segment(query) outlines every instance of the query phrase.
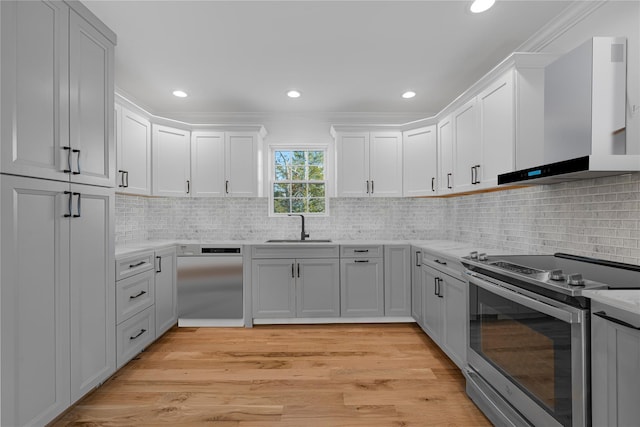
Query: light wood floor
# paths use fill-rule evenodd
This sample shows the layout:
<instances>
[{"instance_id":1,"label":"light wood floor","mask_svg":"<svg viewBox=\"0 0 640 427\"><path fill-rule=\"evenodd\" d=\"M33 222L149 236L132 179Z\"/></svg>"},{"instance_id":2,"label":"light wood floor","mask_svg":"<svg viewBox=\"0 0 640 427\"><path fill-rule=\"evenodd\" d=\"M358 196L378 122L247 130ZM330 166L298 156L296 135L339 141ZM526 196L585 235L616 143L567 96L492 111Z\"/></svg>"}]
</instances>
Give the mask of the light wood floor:
<instances>
[{"instance_id":1,"label":"light wood floor","mask_svg":"<svg viewBox=\"0 0 640 427\"><path fill-rule=\"evenodd\" d=\"M491 426L489 422L465 395L463 377L457 368L416 325L409 324L373 325L258 326L252 329L234 328L174 328L59 420L55 426L107 426L200 425L232 427L249 427L436 426Z\"/></svg>"}]
</instances>

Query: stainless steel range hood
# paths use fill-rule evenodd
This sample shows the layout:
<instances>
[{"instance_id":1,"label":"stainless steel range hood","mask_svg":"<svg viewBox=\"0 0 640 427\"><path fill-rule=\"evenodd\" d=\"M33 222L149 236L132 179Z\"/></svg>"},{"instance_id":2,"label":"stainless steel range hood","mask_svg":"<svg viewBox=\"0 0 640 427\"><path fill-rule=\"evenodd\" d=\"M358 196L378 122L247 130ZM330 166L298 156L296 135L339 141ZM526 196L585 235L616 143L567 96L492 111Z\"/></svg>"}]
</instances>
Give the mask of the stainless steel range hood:
<instances>
[{"instance_id":1,"label":"stainless steel range hood","mask_svg":"<svg viewBox=\"0 0 640 427\"><path fill-rule=\"evenodd\" d=\"M640 147L629 145L633 143L639 145L640 141L626 141L626 37L595 37L545 67L544 116L544 140L538 148L539 164L497 176L499 184L526 183L551 183L621 174L628 172L640 171L640 153Z\"/></svg>"}]
</instances>

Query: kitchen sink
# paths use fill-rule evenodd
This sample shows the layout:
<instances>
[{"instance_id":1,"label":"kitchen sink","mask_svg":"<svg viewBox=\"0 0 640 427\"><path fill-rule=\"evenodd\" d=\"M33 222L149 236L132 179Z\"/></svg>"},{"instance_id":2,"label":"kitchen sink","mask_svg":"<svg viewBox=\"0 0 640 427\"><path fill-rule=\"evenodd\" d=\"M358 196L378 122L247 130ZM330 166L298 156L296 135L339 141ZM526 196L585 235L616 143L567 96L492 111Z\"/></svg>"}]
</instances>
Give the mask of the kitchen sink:
<instances>
[{"instance_id":1,"label":"kitchen sink","mask_svg":"<svg viewBox=\"0 0 640 427\"><path fill-rule=\"evenodd\" d=\"M272 240L268 240L264 243L330 243L331 241L332 240L316 239L318 240L310 239L303 240L281 239L274 239Z\"/></svg>"}]
</instances>

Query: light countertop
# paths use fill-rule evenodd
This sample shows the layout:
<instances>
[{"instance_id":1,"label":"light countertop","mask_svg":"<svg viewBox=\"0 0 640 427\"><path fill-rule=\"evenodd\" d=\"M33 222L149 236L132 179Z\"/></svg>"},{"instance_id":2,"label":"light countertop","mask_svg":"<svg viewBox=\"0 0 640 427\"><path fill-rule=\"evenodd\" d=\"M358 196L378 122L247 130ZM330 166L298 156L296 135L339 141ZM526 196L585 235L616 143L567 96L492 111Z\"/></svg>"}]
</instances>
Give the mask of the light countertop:
<instances>
[{"instance_id":1,"label":"light countertop","mask_svg":"<svg viewBox=\"0 0 640 427\"><path fill-rule=\"evenodd\" d=\"M640 289L617 289L615 290L592 290L583 292L584 296L608 306L614 307L640 316Z\"/></svg>"}]
</instances>

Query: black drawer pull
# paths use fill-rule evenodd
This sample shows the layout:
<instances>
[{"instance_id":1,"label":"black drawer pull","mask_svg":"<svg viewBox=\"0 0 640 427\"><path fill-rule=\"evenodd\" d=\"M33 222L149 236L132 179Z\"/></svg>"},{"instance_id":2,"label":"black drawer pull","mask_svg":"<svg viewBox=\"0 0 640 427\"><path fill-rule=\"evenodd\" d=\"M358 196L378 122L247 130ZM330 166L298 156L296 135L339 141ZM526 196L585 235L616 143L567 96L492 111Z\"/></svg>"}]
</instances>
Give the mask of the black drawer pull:
<instances>
[{"instance_id":1,"label":"black drawer pull","mask_svg":"<svg viewBox=\"0 0 640 427\"><path fill-rule=\"evenodd\" d=\"M367 249L365 250L355 250L352 252L357 253L367 253L370 251Z\"/></svg>"},{"instance_id":2,"label":"black drawer pull","mask_svg":"<svg viewBox=\"0 0 640 427\"><path fill-rule=\"evenodd\" d=\"M434 262L435 262L442 265L447 265L447 262L438 260L439 259L435 259Z\"/></svg>"},{"instance_id":3,"label":"black drawer pull","mask_svg":"<svg viewBox=\"0 0 640 427\"><path fill-rule=\"evenodd\" d=\"M135 268L143 265L147 262L145 261L142 261L138 262L139 263L129 265L129 268Z\"/></svg>"},{"instance_id":4,"label":"black drawer pull","mask_svg":"<svg viewBox=\"0 0 640 427\"><path fill-rule=\"evenodd\" d=\"M139 333L134 336L130 336L130 340L134 340L141 336L142 335L146 332L146 329L141 329Z\"/></svg>"},{"instance_id":5,"label":"black drawer pull","mask_svg":"<svg viewBox=\"0 0 640 427\"><path fill-rule=\"evenodd\" d=\"M602 318L606 320L631 329L638 330L640 331L640 327L638 327L624 321L608 316L605 312L601 311L593 313L594 315Z\"/></svg>"},{"instance_id":6,"label":"black drawer pull","mask_svg":"<svg viewBox=\"0 0 640 427\"><path fill-rule=\"evenodd\" d=\"M131 296L128 298L132 299L136 299L145 294L146 294L146 291L141 291L136 295Z\"/></svg>"},{"instance_id":7,"label":"black drawer pull","mask_svg":"<svg viewBox=\"0 0 640 427\"><path fill-rule=\"evenodd\" d=\"M368 260L354 260L355 263L367 263L370 261Z\"/></svg>"}]
</instances>

